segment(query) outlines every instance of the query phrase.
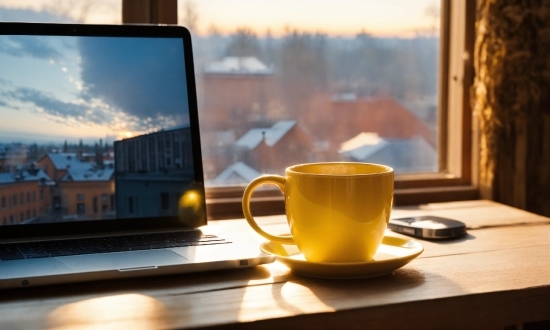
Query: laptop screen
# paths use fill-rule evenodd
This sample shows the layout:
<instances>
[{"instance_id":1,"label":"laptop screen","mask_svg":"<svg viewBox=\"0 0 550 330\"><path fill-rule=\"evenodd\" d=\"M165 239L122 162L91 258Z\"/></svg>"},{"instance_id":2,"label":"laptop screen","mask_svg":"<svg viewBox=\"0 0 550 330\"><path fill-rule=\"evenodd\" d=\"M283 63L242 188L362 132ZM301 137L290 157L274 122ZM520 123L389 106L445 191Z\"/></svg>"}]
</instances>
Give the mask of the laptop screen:
<instances>
[{"instance_id":1,"label":"laptop screen","mask_svg":"<svg viewBox=\"0 0 550 330\"><path fill-rule=\"evenodd\" d=\"M48 35L4 34L0 36L0 226L10 226L95 221L143 220L152 222L164 219L192 222L204 217L203 204L204 195L198 148L197 124L190 114L190 108L196 118L196 103L190 102L189 93L195 93L194 85L189 89L188 70L194 69L186 67L185 53L189 54L181 37L160 35L148 36L133 35L121 27L122 35L94 35L87 30L83 35Z\"/></svg>"}]
</instances>

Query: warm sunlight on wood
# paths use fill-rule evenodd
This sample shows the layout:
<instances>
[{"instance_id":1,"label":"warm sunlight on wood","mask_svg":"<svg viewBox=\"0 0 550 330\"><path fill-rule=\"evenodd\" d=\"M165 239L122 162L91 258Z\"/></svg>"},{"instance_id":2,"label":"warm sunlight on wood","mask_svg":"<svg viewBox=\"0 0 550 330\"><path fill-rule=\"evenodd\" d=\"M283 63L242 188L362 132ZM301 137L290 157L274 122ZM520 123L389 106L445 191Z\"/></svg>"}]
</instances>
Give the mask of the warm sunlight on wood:
<instances>
[{"instance_id":1,"label":"warm sunlight on wood","mask_svg":"<svg viewBox=\"0 0 550 330\"><path fill-rule=\"evenodd\" d=\"M327 312L332 312L336 310L332 307L327 305L320 299L308 288L299 284L288 282L283 284L277 283L270 285L252 286L248 286L243 297L238 318L239 322L252 321L258 319L289 316L295 314ZM255 313L249 313L252 308Z\"/></svg>"},{"instance_id":2,"label":"warm sunlight on wood","mask_svg":"<svg viewBox=\"0 0 550 330\"><path fill-rule=\"evenodd\" d=\"M155 329L169 327L171 318L170 314L166 306L161 302L153 298L144 295L136 294L126 294L120 295L89 299L67 304L60 307L51 312L48 317L48 328L61 329L129 329L135 330L140 329Z\"/></svg>"}]
</instances>

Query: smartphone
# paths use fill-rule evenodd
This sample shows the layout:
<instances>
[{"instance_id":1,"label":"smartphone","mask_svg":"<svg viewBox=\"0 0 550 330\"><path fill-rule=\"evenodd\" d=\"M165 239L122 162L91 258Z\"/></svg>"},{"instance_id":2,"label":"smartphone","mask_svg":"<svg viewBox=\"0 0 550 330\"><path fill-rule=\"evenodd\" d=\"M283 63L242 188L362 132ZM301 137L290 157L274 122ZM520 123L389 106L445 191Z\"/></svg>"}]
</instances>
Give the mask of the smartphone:
<instances>
[{"instance_id":1,"label":"smartphone","mask_svg":"<svg viewBox=\"0 0 550 330\"><path fill-rule=\"evenodd\" d=\"M399 233L416 237L430 239L444 239L457 238L466 235L466 227L464 223L457 220L434 216L427 215L425 216L408 217L404 218L390 219L388 226L389 229Z\"/></svg>"}]
</instances>

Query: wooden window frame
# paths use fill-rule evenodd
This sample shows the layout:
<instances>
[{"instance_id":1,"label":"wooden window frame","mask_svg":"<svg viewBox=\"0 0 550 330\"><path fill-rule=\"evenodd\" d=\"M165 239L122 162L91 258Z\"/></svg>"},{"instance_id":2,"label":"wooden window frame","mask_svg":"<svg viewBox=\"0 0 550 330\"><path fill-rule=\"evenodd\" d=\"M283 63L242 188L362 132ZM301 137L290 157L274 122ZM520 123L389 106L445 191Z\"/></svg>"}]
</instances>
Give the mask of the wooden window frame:
<instances>
[{"instance_id":1,"label":"wooden window frame","mask_svg":"<svg viewBox=\"0 0 550 330\"><path fill-rule=\"evenodd\" d=\"M441 0L441 8L439 98L439 132L438 151L440 171L435 173L409 174L396 175L395 186L395 205L407 205L460 200L469 200L479 198L477 162L478 158L477 125L472 116L469 91L474 79L473 58L473 51L475 39L475 26L476 4L475 0L456 1ZM178 18L168 15L161 15L157 13L177 13L177 0L123 0L123 23L134 23L176 24ZM244 186L206 188L207 215L209 219L220 219L242 217L241 202ZM253 213L259 215L280 214L284 213L284 198L278 189L267 189L255 192L251 202Z\"/></svg>"},{"instance_id":2,"label":"wooden window frame","mask_svg":"<svg viewBox=\"0 0 550 330\"><path fill-rule=\"evenodd\" d=\"M177 24L177 0L122 0L122 23L139 24Z\"/></svg>"}]
</instances>

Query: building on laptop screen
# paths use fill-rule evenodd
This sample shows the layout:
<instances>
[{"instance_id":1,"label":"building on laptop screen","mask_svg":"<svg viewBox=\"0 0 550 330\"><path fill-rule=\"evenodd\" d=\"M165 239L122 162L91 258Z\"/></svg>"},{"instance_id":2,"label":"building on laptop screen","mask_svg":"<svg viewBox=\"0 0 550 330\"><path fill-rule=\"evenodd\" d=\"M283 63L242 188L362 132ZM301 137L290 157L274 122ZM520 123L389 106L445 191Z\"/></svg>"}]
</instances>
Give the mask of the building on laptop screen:
<instances>
[{"instance_id":1,"label":"building on laptop screen","mask_svg":"<svg viewBox=\"0 0 550 330\"><path fill-rule=\"evenodd\" d=\"M1 35L0 40L0 155L0 225L6 225L166 216L178 216L178 203L182 196L194 183L186 76L182 40L175 38L71 37L51 36L17 36Z\"/></svg>"},{"instance_id":2,"label":"building on laptop screen","mask_svg":"<svg viewBox=\"0 0 550 330\"><path fill-rule=\"evenodd\" d=\"M116 172L116 204L117 216L122 218L139 217L171 216L177 214L179 201L182 196L182 186L184 191L192 188L194 179L190 126L178 128L148 134L115 142Z\"/></svg>"}]
</instances>

